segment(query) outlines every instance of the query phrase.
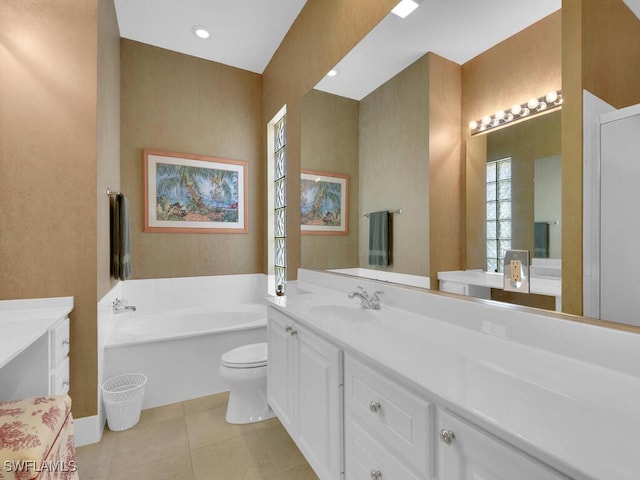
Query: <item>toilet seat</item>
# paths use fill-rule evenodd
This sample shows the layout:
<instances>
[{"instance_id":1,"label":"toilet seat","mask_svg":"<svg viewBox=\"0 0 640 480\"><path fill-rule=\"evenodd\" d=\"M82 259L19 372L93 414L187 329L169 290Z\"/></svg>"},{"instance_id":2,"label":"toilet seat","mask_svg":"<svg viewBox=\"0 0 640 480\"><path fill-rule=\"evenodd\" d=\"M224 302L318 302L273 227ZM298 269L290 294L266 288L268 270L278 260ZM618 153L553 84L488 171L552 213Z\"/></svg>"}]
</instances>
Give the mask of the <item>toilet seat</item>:
<instances>
[{"instance_id":1,"label":"toilet seat","mask_svg":"<svg viewBox=\"0 0 640 480\"><path fill-rule=\"evenodd\" d=\"M221 360L221 364L226 367L239 369L244 368L254 368L267 366L267 345L265 341L261 343L251 344L239 347L231 350L222 355Z\"/></svg>"}]
</instances>

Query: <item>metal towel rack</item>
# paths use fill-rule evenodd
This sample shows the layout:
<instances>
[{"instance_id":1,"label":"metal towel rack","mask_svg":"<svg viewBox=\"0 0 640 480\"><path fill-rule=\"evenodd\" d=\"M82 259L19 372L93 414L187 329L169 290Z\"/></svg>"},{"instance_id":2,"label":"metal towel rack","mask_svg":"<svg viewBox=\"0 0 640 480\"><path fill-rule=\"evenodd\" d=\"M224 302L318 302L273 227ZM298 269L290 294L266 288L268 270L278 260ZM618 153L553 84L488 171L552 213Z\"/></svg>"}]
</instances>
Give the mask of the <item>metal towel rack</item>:
<instances>
[{"instance_id":1,"label":"metal towel rack","mask_svg":"<svg viewBox=\"0 0 640 480\"><path fill-rule=\"evenodd\" d=\"M111 189L107 187L106 190L106 195L110 196L113 195L120 195L120 192L114 192L110 190Z\"/></svg>"},{"instance_id":2,"label":"metal towel rack","mask_svg":"<svg viewBox=\"0 0 640 480\"><path fill-rule=\"evenodd\" d=\"M395 210L388 210L388 213L393 214L402 214L402 210L401 209L397 209ZM363 217L369 217L371 212L363 215Z\"/></svg>"}]
</instances>

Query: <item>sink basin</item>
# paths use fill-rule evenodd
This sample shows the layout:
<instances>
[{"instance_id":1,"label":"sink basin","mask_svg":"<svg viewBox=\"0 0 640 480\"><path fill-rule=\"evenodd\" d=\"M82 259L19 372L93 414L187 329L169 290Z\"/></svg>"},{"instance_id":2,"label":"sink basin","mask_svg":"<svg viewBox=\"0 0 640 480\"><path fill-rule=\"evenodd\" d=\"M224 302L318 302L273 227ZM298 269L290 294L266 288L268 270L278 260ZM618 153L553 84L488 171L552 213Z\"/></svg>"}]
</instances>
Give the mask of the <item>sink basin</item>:
<instances>
[{"instance_id":1,"label":"sink basin","mask_svg":"<svg viewBox=\"0 0 640 480\"><path fill-rule=\"evenodd\" d=\"M362 308L359 303L354 303L353 305L331 304L314 305L308 308L311 314L327 318L349 321L370 321L378 317L380 311Z\"/></svg>"}]
</instances>

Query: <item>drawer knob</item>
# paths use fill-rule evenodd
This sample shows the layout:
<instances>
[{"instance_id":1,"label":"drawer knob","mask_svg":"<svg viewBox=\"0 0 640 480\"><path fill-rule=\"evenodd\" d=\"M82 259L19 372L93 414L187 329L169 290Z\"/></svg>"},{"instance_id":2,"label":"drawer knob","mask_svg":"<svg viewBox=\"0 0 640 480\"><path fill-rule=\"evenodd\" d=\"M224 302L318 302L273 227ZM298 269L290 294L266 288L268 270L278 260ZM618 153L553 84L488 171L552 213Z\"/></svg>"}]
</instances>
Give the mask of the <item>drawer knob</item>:
<instances>
[{"instance_id":1,"label":"drawer knob","mask_svg":"<svg viewBox=\"0 0 640 480\"><path fill-rule=\"evenodd\" d=\"M65 386L69 386L70 385L70 381L69 380L65 380L61 383Z\"/></svg>"},{"instance_id":2,"label":"drawer knob","mask_svg":"<svg viewBox=\"0 0 640 480\"><path fill-rule=\"evenodd\" d=\"M373 401L372 401L369 406L371 413L378 413L381 409L381 405L379 402Z\"/></svg>"},{"instance_id":3,"label":"drawer knob","mask_svg":"<svg viewBox=\"0 0 640 480\"><path fill-rule=\"evenodd\" d=\"M297 330L293 329L290 331L290 335L293 336L297 335L298 331L297 333Z\"/></svg>"},{"instance_id":4,"label":"drawer knob","mask_svg":"<svg viewBox=\"0 0 640 480\"><path fill-rule=\"evenodd\" d=\"M440 439L443 443L447 445L451 445L455 439L455 435L453 431L445 429L442 429L439 435Z\"/></svg>"},{"instance_id":5,"label":"drawer knob","mask_svg":"<svg viewBox=\"0 0 640 480\"><path fill-rule=\"evenodd\" d=\"M294 328L290 325L285 325L285 332L291 332L293 329Z\"/></svg>"},{"instance_id":6,"label":"drawer knob","mask_svg":"<svg viewBox=\"0 0 640 480\"><path fill-rule=\"evenodd\" d=\"M372 470L370 473L371 479L374 480L381 480L382 478L382 473L378 470Z\"/></svg>"},{"instance_id":7,"label":"drawer knob","mask_svg":"<svg viewBox=\"0 0 640 480\"><path fill-rule=\"evenodd\" d=\"M66 339L62 341L62 345L70 345L70 338L66 338Z\"/></svg>"}]
</instances>

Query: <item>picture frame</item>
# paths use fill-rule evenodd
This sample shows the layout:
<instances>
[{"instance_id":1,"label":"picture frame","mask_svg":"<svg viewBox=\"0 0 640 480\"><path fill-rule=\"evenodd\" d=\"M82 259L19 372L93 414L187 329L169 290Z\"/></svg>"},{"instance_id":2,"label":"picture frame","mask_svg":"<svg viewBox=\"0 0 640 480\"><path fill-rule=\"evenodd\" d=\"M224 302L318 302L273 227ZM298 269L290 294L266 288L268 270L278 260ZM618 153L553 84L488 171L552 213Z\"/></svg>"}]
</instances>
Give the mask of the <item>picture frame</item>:
<instances>
[{"instance_id":1,"label":"picture frame","mask_svg":"<svg viewBox=\"0 0 640 480\"><path fill-rule=\"evenodd\" d=\"M248 233L248 205L247 201L248 169L248 162L201 155L150 149L143 149L144 217L144 231L163 233Z\"/></svg>"},{"instance_id":2,"label":"picture frame","mask_svg":"<svg viewBox=\"0 0 640 480\"><path fill-rule=\"evenodd\" d=\"M343 174L325 172L302 169L301 174L301 235L348 235L348 176Z\"/></svg>"}]
</instances>

